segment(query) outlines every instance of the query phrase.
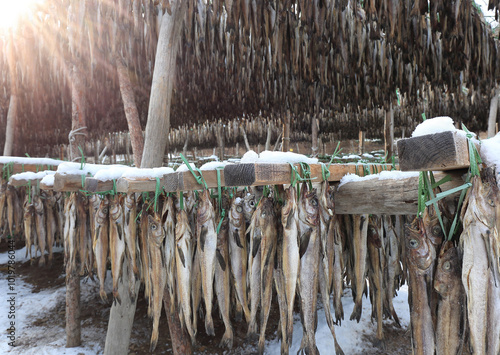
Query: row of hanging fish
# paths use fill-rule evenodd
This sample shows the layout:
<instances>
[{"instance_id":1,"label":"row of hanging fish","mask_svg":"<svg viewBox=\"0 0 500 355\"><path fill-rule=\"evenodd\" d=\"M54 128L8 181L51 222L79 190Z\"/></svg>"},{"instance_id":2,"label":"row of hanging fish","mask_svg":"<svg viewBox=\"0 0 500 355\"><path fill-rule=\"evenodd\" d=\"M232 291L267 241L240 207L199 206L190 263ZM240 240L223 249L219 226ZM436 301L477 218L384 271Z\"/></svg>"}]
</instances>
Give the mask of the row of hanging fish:
<instances>
[{"instance_id":1,"label":"row of hanging fish","mask_svg":"<svg viewBox=\"0 0 500 355\"><path fill-rule=\"evenodd\" d=\"M189 0L186 5L179 43L176 86L172 102L172 126L195 121L201 122L221 117L224 121L246 113L258 115L258 110L277 114L289 109L296 114L330 108L339 113L345 108L354 128L363 117L359 109L371 109L396 101L398 93L408 98L410 111L427 99L424 90L433 92L430 104L446 106L439 113L462 118L471 130L483 124L481 118L488 114L483 101L489 101L498 74L498 45L488 24L470 1L434 1L429 8L424 1L393 0L357 2L351 1L221 1ZM87 2L67 1L39 7L40 15L14 31L12 46L8 35L0 39L0 81L4 89L0 103L3 112L7 112L12 87L21 87L17 94L20 151L43 156L49 147L66 142L69 128L66 118L71 109L71 85L81 83L87 126L90 137L96 132L126 130L126 122L115 118L124 114L117 73L110 69L118 56L128 67L139 112L143 113L148 99L161 20L171 12L169 1L128 0L117 3L93 0ZM16 70L9 70L8 55L14 54ZM403 117L417 117L407 112ZM477 120L469 117L481 115Z\"/></svg>"},{"instance_id":2,"label":"row of hanging fish","mask_svg":"<svg viewBox=\"0 0 500 355\"><path fill-rule=\"evenodd\" d=\"M444 235L435 208L431 205L425 209L422 217L405 226L405 232L409 289L409 298L413 353L418 354L500 354L500 328L497 321L500 314L500 285L499 260L500 192L493 168L482 169L481 176L472 177L472 186L467 193L462 209L458 211L463 226L447 241ZM446 208L439 206L446 230L450 229L451 219L446 214Z\"/></svg>"}]
</instances>

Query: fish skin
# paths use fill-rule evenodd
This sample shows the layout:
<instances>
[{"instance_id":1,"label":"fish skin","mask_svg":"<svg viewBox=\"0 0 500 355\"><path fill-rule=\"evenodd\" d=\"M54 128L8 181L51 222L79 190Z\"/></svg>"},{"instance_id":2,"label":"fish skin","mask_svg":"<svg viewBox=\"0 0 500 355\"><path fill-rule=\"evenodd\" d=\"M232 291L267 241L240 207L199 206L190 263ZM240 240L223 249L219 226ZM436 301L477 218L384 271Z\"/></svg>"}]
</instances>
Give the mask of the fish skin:
<instances>
[{"instance_id":1,"label":"fish skin","mask_svg":"<svg viewBox=\"0 0 500 355\"><path fill-rule=\"evenodd\" d=\"M81 276L85 274L85 262L87 259L87 247L88 222L87 220L88 202L87 198L81 193L79 191L76 196L77 219L76 219L78 252L80 264L80 270L79 272Z\"/></svg>"},{"instance_id":2,"label":"fish skin","mask_svg":"<svg viewBox=\"0 0 500 355\"><path fill-rule=\"evenodd\" d=\"M281 354L286 355L289 353L289 349L287 337L288 311L287 302L285 292L285 287L283 269L283 237L284 233L277 233L277 247L275 267L274 266L273 274L274 282L277 294L280 316L280 320L279 327L281 332L278 331L278 336L281 337Z\"/></svg>"},{"instance_id":3,"label":"fish skin","mask_svg":"<svg viewBox=\"0 0 500 355\"><path fill-rule=\"evenodd\" d=\"M243 199L238 197L233 199L229 213L229 252L231 267L231 271L234 278L234 286L237 299L242 308L247 323L250 323L250 310L248 305L247 288L247 273L248 251L246 237L246 233L245 218L243 212Z\"/></svg>"},{"instance_id":4,"label":"fish skin","mask_svg":"<svg viewBox=\"0 0 500 355\"><path fill-rule=\"evenodd\" d=\"M225 332L218 347L226 347L231 349L233 345L233 330L230 319L230 311L231 303L230 291L229 248L228 244L229 232L228 219L224 218L218 233L217 234L217 254L215 265L215 291L217 296L217 300L220 312L222 316L225 327Z\"/></svg>"},{"instance_id":5,"label":"fish skin","mask_svg":"<svg viewBox=\"0 0 500 355\"><path fill-rule=\"evenodd\" d=\"M355 304L349 320L355 320L359 323L362 311L362 298L365 287L367 256L367 243L368 221L368 215L353 215L353 241L354 269L355 291Z\"/></svg>"},{"instance_id":6,"label":"fish skin","mask_svg":"<svg viewBox=\"0 0 500 355\"><path fill-rule=\"evenodd\" d=\"M304 183L299 200L299 220L302 225L299 224L299 233L304 234L305 232L303 228L308 228L310 235L306 246L301 245L301 249L305 249L304 253L300 260L300 271L298 285L300 297L303 328L303 336L299 352L304 351L308 354L319 354L316 344L315 337L315 330L317 318L317 314L316 310L318 289L318 280L320 264L320 250L321 246L319 224L319 203L316 194L316 190L307 191L306 185ZM300 243L306 243L302 239Z\"/></svg>"},{"instance_id":7,"label":"fish skin","mask_svg":"<svg viewBox=\"0 0 500 355\"><path fill-rule=\"evenodd\" d=\"M45 264L45 257L44 253L46 248L46 236L45 215L43 203L39 195L34 194L33 199L33 203L35 210L35 224L37 233L38 243L38 247L41 253L41 257L40 257L38 265L43 267Z\"/></svg>"},{"instance_id":8,"label":"fish skin","mask_svg":"<svg viewBox=\"0 0 500 355\"><path fill-rule=\"evenodd\" d=\"M260 270L261 276L261 322L258 350L259 354L264 354L265 338L265 332L270 311L272 299L273 271L275 263L275 259L277 243L277 231L275 223L274 204L272 199L267 197L263 197L260 202L262 205L258 219L258 223L262 231L262 235L260 247L261 253L261 266Z\"/></svg>"},{"instance_id":9,"label":"fish skin","mask_svg":"<svg viewBox=\"0 0 500 355\"><path fill-rule=\"evenodd\" d=\"M256 336L258 327L256 317L258 308L260 304L261 290L261 249L260 244L262 237L262 230L258 223L260 212L262 206L261 199L252 217L249 228L250 236L249 263L248 262L249 272L248 276L250 287L250 321L247 333L247 338L252 338Z\"/></svg>"},{"instance_id":10,"label":"fish skin","mask_svg":"<svg viewBox=\"0 0 500 355\"><path fill-rule=\"evenodd\" d=\"M7 203L7 182L0 184L0 229L5 229L5 225L4 221L5 221L4 215L6 211Z\"/></svg>"},{"instance_id":11,"label":"fish skin","mask_svg":"<svg viewBox=\"0 0 500 355\"><path fill-rule=\"evenodd\" d=\"M103 198L95 215L95 229L93 237L93 249L95 257L97 270L97 274L100 284L100 296L103 301L107 303L107 296L104 288L104 284L107 272L107 264L109 249L109 201L107 198Z\"/></svg>"},{"instance_id":12,"label":"fish skin","mask_svg":"<svg viewBox=\"0 0 500 355\"><path fill-rule=\"evenodd\" d=\"M344 314L342 302L343 289L344 285L344 272L345 268L343 252L344 248L344 240L345 238L341 226L341 217L335 214L330 221L329 234L333 234L333 252L334 258L332 266L332 279L333 299L336 321L339 326L344 317Z\"/></svg>"},{"instance_id":13,"label":"fish skin","mask_svg":"<svg viewBox=\"0 0 500 355\"><path fill-rule=\"evenodd\" d=\"M199 254L197 248L196 238L193 238L192 274L191 281L191 293L193 320L193 327L195 334L197 333L198 315L198 311L201 313L200 305L202 296L201 271L200 261Z\"/></svg>"},{"instance_id":14,"label":"fish skin","mask_svg":"<svg viewBox=\"0 0 500 355\"><path fill-rule=\"evenodd\" d=\"M370 291L372 295L372 318L374 314L377 322L377 343L383 342L384 338L382 320L383 322L383 305L384 297L383 274L384 268L383 263L384 258L381 240L383 237L383 230L381 217L373 215L369 217L368 234L367 239L369 259L369 269Z\"/></svg>"},{"instance_id":15,"label":"fish skin","mask_svg":"<svg viewBox=\"0 0 500 355\"><path fill-rule=\"evenodd\" d=\"M457 249L451 241L447 241L442 247L439 254L436 271L434 278L434 290L441 296L438 305L438 311L436 333L436 355L452 355L459 354L460 350L463 346L463 329L461 329L461 325L465 309L464 297L465 293L461 280L462 268L462 261Z\"/></svg>"},{"instance_id":16,"label":"fish skin","mask_svg":"<svg viewBox=\"0 0 500 355\"><path fill-rule=\"evenodd\" d=\"M398 327L402 326L401 325L393 304L393 298L396 293L395 289L399 283L398 279L402 273L399 261L400 258L399 253L399 248L397 236L390 216L384 215L383 218L383 224L387 241L385 247L386 265L384 277L385 279L385 307L389 316L392 317Z\"/></svg>"},{"instance_id":17,"label":"fish skin","mask_svg":"<svg viewBox=\"0 0 500 355\"><path fill-rule=\"evenodd\" d=\"M300 269L300 258L299 251L300 245L298 226L298 216L297 193L295 187L289 187L285 192L285 204L282 209L283 239L282 255L283 265L283 274L284 292L287 305L287 323L286 332L287 348L291 347L293 332L293 311L297 285Z\"/></svg>"},{"instance_id":18,"label":"fish skin","mask_svg":"<svg viewBox=\"0 0 500 355\"><path fill-rule=\"evenodd\" d=\"M122 273L122 268L125 255L125 241L123 223L123 212L119 195L114 195L110 200L109 216L110 220L109 226L109 244L111 260L111 267L113 282L113 293L114 301L121 304L121 298L118 291L118 283Z\"/></svg>"},{"instance_id":19,"label":"fish skin","mask_svg":"<svg viewBox=\"0 0 500 355\"><path fill-rule=\"evenodd\" d=\"M138 244L137 227L137 223L136 219L137 215L137 205L134 193L128 193L123 200L124 231L126 250L126 261L128 264L128 268L131 272L128 279L128 289L130 298L132 302L135 302L136 293L135 288L136 282L140 279L140 275L138 263L138 254L140 253Z\"/></svg>"},{"instance_id":20,"label":"fish skin","mask_svg":"<svg viewBox=\"0 0 500 355\"><path fill-rule=\"evenodd\" d=\"M45 207L46 221L47 249L49 254L48 257L48 265L52 265L53 257L53 247L55 242L55 238L57 227L55 212L56 199L55 198L52 191L48 190L50 191L46 191Z\"/></svg>"},{"instance_id":21,"label":"fish skin","mask_svg":"<svg viewBox=\"0 0 500 355\"><path fill-rule=\"evenodd\" d=\"M196 341L195 337L196 333L193 328L190 299L191 291L192 255L193 240L192 233L190 228L187 214L185 210L181 210L177 212L177 222L175 226L175 264L177 280L177 298L182 314L181 320L186 328L191 339L193 345Z\"/></svg>"},{"instance_id":22,"label":"fish skin","mask_svg":"<svg viewBox=\"0 0 500 355\"><path fill-rule=\"evenodd\" d=\"M171 299L170 306L171 306L169 311L171 315L174 313L175 307L174 308L175 302L175 264L176 260L175 253L176 244L175 229L175 222L174 220L175 214L173 198L169 196L164 202L162 212L162 219L164 220L165 240L165 249L164 247L167 276L167 282L166 287Z\"/></svg>"},{"instance_id":23,"label":"fish skin","mask_svg":"<svg viewBox=\"0 0 500 355\"><path fill-rule=\"evenodd\" d=\"M60 245L59 246L63 245L64 241L64 228L65 214L64 212L65 200L64 196L62 192L57 192L55 196L56 198L56 207L57 211L56 216L57 229L56 238L56 245Z\"/></svg>"},{"instance_id":24,"label":"fish skin","mask_svg":"<svg viewBox=\"0 0 500 355\"><path fill-rule=\"evenodd\" d=\"M34 231L33 227L35 210L33 204L26 201L24 208L24 226L26 246L26 258L29 252L30 262L33 265L32 250L32 246L34 242Z\"/></svg>"},{"instance_id":25,"label":"fish skin","mask_svg":"<svg viewBox=\"0 0 500 355\"><path fill-rule=\"evenodd\" d=\"M202 289L206 312L205 317L205 326L207 335L215 336L212 313L213 285L216 259L217 237L215 229L215 213L207 190L204 190L199 197L199 203L197 213L197 249L200 259L200 264L202 285Z\"/></svg>"},{"instance_id":26,"label":"fish skin","mask_svg":"<svg viewBox=\"0 0 500 355\"><path fill-rule=\"evenodd\" d=\"M162 309L163 294L164 292L166 281L166 265L164 257L163 245L165 236L165 232L162 226L162 222L160 216L155 213L154 217L148 214L148 228L147 241L149 257L149 264L148 266L151 279L151 291L149 305L152 310L151 313L153 320L153 329L151 338L150 351L153 352L156 347L159 333L158 327Z\"/></svg>"},{"instance_id":27,"label":"fish skin","mask_svg":"<svg viewBox=\"0 0 500 355\"><path fill-rule=\"evenodd\" d=\"M244 216L247 223L250 223L254 212L257 206L255 193L253 192L249 192L244 195L243 200L244 200L243 204L244 212Z\"/></svg>"},{"instance_id":28,"label":"fish skin","mask_svg":"<svg viewBox=\"0 0 500 355\"><path fill-rule=\"evenodd\" d=\"M149 261L148 241L147 243L149 226L147 204L143 202L141 213L140 230L139 239L140 243L141 265L141 281L144 283L145 287L144 293L149 303L151 292L151 281L149 271L150 259ZM148 316L151 316L150 309L152 308L148 306Z\"/></svg>"},{"instance_id":29,"label":"fish skin","mask_svg":"<svg viewBox=\"0 0 500 355\"><path fill-rule=\"evenodd\" d=\"M408 295L410 307L410 313L412 334L413 342L412 340L414 354L421 355L434 354L435 348L435 339L432 316L430 307L431 281L433 277L433 267L436 257L436 252L431 242L426 236L424 230L422 219L416 218L411 225L405 225L406 254L409 277L409 290Z\"/></svg>"},{"instance_id":30,"label":"fish skin","mask_svg":"<svg viewBox=\"0 0 500 355\"><path fill-rule=\"evenodd\" d=\"M466 293L468 321L470 336L470 344L475 354L497 354L500 350L500 326L497 321L500 316L500 306L497 299L500 294L499 283L499 233L498 233L500 209L499 191L493 170L490 168L482 170L481 177L476 176L471 179L472 187L467 193L462 210L463 233L460 237L460 247L463 253L462 276L462 282Z\"/></svg>"}]
</instances>

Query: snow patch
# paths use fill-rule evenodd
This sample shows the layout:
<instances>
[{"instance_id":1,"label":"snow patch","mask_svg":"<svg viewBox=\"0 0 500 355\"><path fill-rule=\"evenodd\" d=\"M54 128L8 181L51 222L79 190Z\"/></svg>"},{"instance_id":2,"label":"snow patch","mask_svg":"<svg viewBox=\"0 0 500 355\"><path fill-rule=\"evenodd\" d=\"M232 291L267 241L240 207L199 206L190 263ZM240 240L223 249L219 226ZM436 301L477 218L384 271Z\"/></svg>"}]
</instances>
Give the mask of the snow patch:
<instances>
[{"instance_id":1,"label":"snow patch","mask_svg":"<svg viewBox=\"0 0 500 355\"><path fill-rule=\"evenodd\" d=\"M41 158L21 157L4 156L0 157L0 164L13 163L21 164L42 165L48 165L57 166L65 162L63 161L54 159L46 158Z\"/></svg>"},{"instance_id":2,"label":"snow patch","mask_svg":"<svg viewBox=\"0 0 500 355\"><path fill-rule=\"evenodd\" d=\"M243 156L240 161L242 163L254 163L258 160L259 156L255 151L251 150L248 150Z\"/></svg>"},{"instance_id":3,"label":"snow patch","mask_svg":"<svg viewBox=\"0 0 500 355\"><path fill-rule=\"evenodd\" d=\"M54 186L54 184L55 174L53 175L47 175L41 179L40 183L45 185L46 186Z\"/></svg>"},{"instance_id":4,"label":"snow patch","mask_svg":"<svg viewBox=\"0 0 500 355\"><path fill-rule=\"evenodd\" d=\"M460 135L465 137L467 133L465 131L461 130L455 128L453 118L446 116L442 116L428 119L419 124L412 133L412 137L416 137L426 135L440 133L449 131L456 132ZM474 137L475 135L473 132L472 134Z\"/></svg>"},{"instance_id":5,"label":"snow patch","mask_svg":"<svg viewBox=\"0 0 500 355\"><path fill-rule=\"evenodd\" d=\"M420 172L404 172L396 170L391 171L383 171L377 174L373 174L361 177L355 174L346 174L341 180L338 187L340 189L341 186L347 183L357 181L363 181L375 179L382 180L386 180L391 179L396 180L405 179L413 177L418 177Z\"/></svg>"},{"instance_id":6,"label":"snow patch","mask_svg":"<svg viewBox=\"0 0 500 355\"><path fill-rule=\"evenodd\" d=\"M203 164L200 168L200 170L214 170L219 167L224 167L229 164L231 164L230 162L226 161L214 161Z\"/></svg>"},{"instance_id":7,"label":"snow patch","mask_svg":"<svg viewBox=\"0 0 500 355\"><path fill-rule=\"evenodd\" d=\"M143 169L135 168L130 168L124 171L121 177L131 179L140 179L161 177L166 174L173 173L174 169L170 167L159 167L155 168L141 168Z\"/></svg>"},{"instance_id":8,"label":"snow patch","mask_svg":"<svg viewBox=\"0 0 500 355\"><path fill-rule=\"evenodd\" d=\"M57 172L58 174L77 175L89 175L94 176L98 171L108 169L120 169L129 168L129 166L116 164L112 165L94 164L84 164L71 162L64 162L58 166Z\"/></svg>"},{"instance_id":9,"label":"snow patch","mask_svg":"<svg viewBox=\"0 0 500 355\"><path fill-rule=\"evenodd\" d=\"M10 177L10 179L15 180L32 180L41 179L48 175L53 175L57 172L49 170L44 170L46 171L34 172L26 172L15 174Z\"/></svg>"},{"instance_id":10,"label":"snow patch","mask_svg":"<svg viewBox=\"0 0 500 355\"><path fill-rule=\"evenodd\" d=\"M309 164L318 164L318 159L314 158L310 158L304 155L291 152L286 152L264 151L258 154L251 150L245 153L242 158L240 162L243 163L299 163L303 162Z\"/></svg>"},{"instance_id":11,"label":"snow patch","mask_svg":"<svg viewBox=\"0 0 500 355\"><path fill-rule=\"evenodd\" d=\"M495 166L497 174L500 174L500 133L498 133L493 137L481 141L481 145L480 154L483 161L489 166Z\"/></svg>"}]
</instances>

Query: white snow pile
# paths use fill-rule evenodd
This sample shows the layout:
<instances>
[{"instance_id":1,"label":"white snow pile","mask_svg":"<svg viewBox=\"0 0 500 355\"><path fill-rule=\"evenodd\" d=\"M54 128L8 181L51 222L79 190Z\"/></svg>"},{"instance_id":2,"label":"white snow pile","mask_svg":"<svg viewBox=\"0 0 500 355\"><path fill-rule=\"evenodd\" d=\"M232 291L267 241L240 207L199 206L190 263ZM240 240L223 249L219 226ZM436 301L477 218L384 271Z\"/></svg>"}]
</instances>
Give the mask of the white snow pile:
<instances>
[{"instance_id":1,"label":"white snow pile","mask_svg":"<svg viewBox=\"0 0 500 355\"><path fill-rule=\"evenodd\" d=\"M466 132L455 128L453 118L446 116L442 116L428 119L419 124L412 133L412 137L416 137L426 135L440 133L448 131L457 132L459 135L466 136ZM473 136L476 135L472 132Z\"/></svg>"},{"instance_id":2,"label":"white snow pile","mask_svg":"<svg viewBox=\"0 0 500 355\"><path fill-rule=\"evenodd\" d=\"M189 170L188 166L184 163L182 164L177 168L176 172L180 172L189 171ZM190 163L190 167L194 170L196 169L196 166L192 163Z\"/></svg>"},{"instance_id":3,"label":"white snow pile","mask_svg":"<svg viewBox=\"0 0 500 355\"><path fill-rule=\"evenodd\" d=\"M420 172L406 172L395 170L391 171L383 171L377 174L373 174L361 177L355 174L346 174L341 180L338 187L339 189L343 185L350 182L371 180L372 179L385 180L392 179L396 180L405 179L413 177L418 177Z\"/></svg>"},{"instance_id":4,"label":"white snow pile","mask_svg":"<svg viewBox=\"0 0 500 355\"><path fill-rule=\"evenodd\" d=\"M358 160L362 158L358 155L354 154L350 154L350 155L340 157L342 158L340 159L349 160L354 159Z\"/></svg>"},{"instance_id":5,"label":"white snow pile","mask_svg":"<svg viewBox=\"0 0 500 355\"><path fill-rule=\"evenodd\" d=\"M10 177L10 179L15 180L34 180L41 179L48 175L53 175L57 172L49 170L44 170L46 171L34 172L26 172L15 174Z\"/></svg>"},{"instance_id":6,"label":"white snow pile","mask_svg":"<svg viewBox=\"0 0 500 355\"><path fill-rule=\"evenodd\" d=\"M240 162L243 163L300 163L302 162L310 164L318 164L318 159L314 158L310 158L304 155L291 152L286 152L264 151L257 155L254 151L249 151L244 154Z\"/></svg>"},{"instance_id":7,"label":"white snow pile","mask_svg":"<svg viewBox=\"0 0 500 355\"><path fill-rule=\"evenodd\" d=\"M497 133L494 137L481 141L481 145L480 154L483 161L489 166L496 166L496 172L500 174L500 133Z\"/></svg>"},{"instance_id":8,"label":"white snow pile","mask_svg":"<svg viewBox=\"0 0 500 355\"><path fill-rule=\"evenodd\" d=\"M84 164L72 162L64 162L58 166L57 172L58 174L77 175L88 175L95 176L98 171L108 169L120 169L129 168L128 166L116 164L112 165L94 164L90 164L84 163Z\"/></svg>"},{"instance_id":9,"label":"white snow pile","mask_svg":"<svg viewBox=\"0 0 500 355\"><path fill-rule=\"evenodd\" d=\"M41 158L21 157L5 156L1 156L0 159L0 164L14 163L21 164L44 165L48 165L57 166L65 162L63 161L54 159L46 158Z\"/></svg>"},{"instance_id":10,"label":"white snow pile","mask_svg":"<svg viewBox=\"0 0 500 355\"><path fill-rule=\"evenodd\" d=\"M47 175L41 179L40 183L45 185L46 186L54 186L55 174L53 175Z\"/></svg>"},{"instance_id":11,"label":"white snow pile","mask_svg":"<svg viewBox=\"0 0 500 355\"><path fill-rule=\"evenodd\" d=\"M214 161L203 164L200 168L200 170L214 170L219 167L224 167L229 164L231 164L230 162L226 161Z\"/></svg>"},{"instance_id":12,"label":"white snow pile","mask_svg":"<svg viewBox=\"0 0 500 355\"><path fill-rule=\"evenodd\" d=\"M161 177L166 174L173 173L174 169L170 167L158 167L156 168L132 168L126 169L121 177L133 180L134 179L142 179L149 178L153 179L157 177Z\"/></svg>"}]
</instances>

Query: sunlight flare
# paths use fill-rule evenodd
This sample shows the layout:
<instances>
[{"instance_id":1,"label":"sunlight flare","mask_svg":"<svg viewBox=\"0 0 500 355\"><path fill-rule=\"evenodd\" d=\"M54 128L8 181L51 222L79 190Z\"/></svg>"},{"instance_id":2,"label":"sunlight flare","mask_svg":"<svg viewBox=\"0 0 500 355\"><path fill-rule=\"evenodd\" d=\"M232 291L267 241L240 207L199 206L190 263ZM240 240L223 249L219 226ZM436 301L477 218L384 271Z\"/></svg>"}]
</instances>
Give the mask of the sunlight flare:
<instances>
[{"instance_id":1,"label":"sunlight flare","mask_svg":"<svg viewBox=\"0 0 500 355\"><path fill-rule=\"evenodd\" d=\"M0 0L0 30L14 27L20 19L30 13L36 5L42 2L42 0Z\"/></svg>"}]
</instances>

